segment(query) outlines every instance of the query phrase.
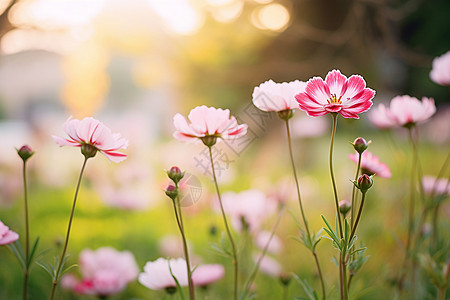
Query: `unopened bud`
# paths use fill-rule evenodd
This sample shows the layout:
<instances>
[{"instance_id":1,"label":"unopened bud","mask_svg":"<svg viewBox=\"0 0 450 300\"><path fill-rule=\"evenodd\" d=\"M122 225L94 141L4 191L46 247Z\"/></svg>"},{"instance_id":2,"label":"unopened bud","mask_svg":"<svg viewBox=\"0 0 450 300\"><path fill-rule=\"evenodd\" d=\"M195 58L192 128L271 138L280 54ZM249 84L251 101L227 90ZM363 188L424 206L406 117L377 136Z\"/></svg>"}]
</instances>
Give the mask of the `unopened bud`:
<instances>
[{"instance_id":1,"label":"unopened bud","mask_svg":"<svg viewBox=\"0 0 450 300\"><path fill-rule=\"evenodd\" d=\"M28 160L34 153L31 148L27 145L24 145L19 149L16 148L18 154L22 159L24 162Z\"/></svg>"},{"instance_id":2,"label":"unopened bud","mask_svg":"<svg viewBox=\"0 0 450 300\"><path fill-rule=\"evenodd\" d=\"M170 185L166 188L165 193L166 195L174 201L178 195L178 191L179 192L177 187L173 185Z\"/></svg>"},{"instance_id":3,"label":"unopened bud","mask_svg":"<svg viewBox=\"0 0 450 300\"><path fill-rule=\"evenodd\" d=\"M284 110L277 112L279 118L284 120L286 121L292 118L294 114L294 111L291 109L286 109L288 110Z\"/></svg>"},{"instance_id":4,"label":"unopened bud","mask_svg":"<svg viewBox=\"0 0 450 300\"><path fill-rule=\"evenodd\" d=\"M359 176L356 182L353 182L358 189L363 193L366 193L369 188L373 185L373 178L372 180L373 175L371 176L370 176L366 174L363 174Z\"/></svg>"},{"instance_id":5,"label":"unopened bud","mask_svg":"<svg viewBox=\"0 0 450 300\"><path fill-rule=\"evenodd\" d=\"M353 143L351 143L356 151L360 154L361 154L367 149L369 144L371 143L371 141L367 142L364 138L360 137L359 137L355 139Z\"/></svg>"},{"instance_id":6,"label":"unopened bud","mask_svg":"<svg viewBox=\"0 0 450 300\"><path fill-rule=\"evenodd\" d=\"M281 273L283 274L280 274L279 279L282 285L287 286L290 284L291 278L292 278L290 274L285 273Z\"/></svg>"},{"instance_id":7,"label":"unopened bud","mask_svg":"<svg viewBox=\"0 0 450 300\"><path fill-rule=\"evenodd\" d=\"M182 172L180 168L176 166L172 166L168 172L167 170L167 174L170 179L176 184L178 184L180 180L184 177L185 172Z\"/></svg>"},{"instance_id":8,"label":"unopened bud","mask_svg":"<svg viewBox=\"0 0 450 300\"><path fill-rule=\"evenodd\" d=\"M351 208L351 204L350 202L346 200L343 200L339 202L339 210L341 214L345 217L350 210Z\"/></svg>"}]
</instances>

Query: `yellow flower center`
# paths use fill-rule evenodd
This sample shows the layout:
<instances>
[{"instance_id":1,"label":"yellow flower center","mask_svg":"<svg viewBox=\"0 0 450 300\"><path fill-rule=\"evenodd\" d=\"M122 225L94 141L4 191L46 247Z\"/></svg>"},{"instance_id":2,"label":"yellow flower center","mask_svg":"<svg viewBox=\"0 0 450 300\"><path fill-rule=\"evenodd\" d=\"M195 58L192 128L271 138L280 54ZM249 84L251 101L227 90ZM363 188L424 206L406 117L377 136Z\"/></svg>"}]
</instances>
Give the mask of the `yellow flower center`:
<instances>
[{"instance_id":1,"label":"yellow flower center","mask_svg":"<svg viewBox=\"0 0 450 300\"><path fill-rule=\"evenodd\" d=\"M331 94L331 98L328 100L327 100L329 104L342 104L341 97L342 99L342 96L338 98L337 99L336 94Z\"/></svg>"}]
</instances>

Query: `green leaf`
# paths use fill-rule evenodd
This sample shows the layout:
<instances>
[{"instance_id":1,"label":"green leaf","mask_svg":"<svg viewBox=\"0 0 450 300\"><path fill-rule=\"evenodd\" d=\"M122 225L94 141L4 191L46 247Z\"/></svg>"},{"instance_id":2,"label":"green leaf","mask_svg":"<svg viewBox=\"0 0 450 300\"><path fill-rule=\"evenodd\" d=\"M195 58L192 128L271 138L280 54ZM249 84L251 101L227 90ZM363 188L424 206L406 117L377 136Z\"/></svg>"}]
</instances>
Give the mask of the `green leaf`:
<instances>
[{"instance_id":1,"label":"green leaf","mask_svg":"<svg viewBox=\"0 0 450 300\"><path fill-rule=\"evenodd\" d=\"M177 287L180 292L182 299L185 300L185 296L180 284L178 280L174 275L172 271L172 269L170 265L170 260L168 260L168 264L171 276L172 276L176 283Z\"/></svg>"},{"instance_id":2,"label":"green leaf","mask_svg":"<svg viewBox=\"0 0 450 300\"><path fill-rule=\"evenodd\" d=\"M296 299L304 299L315 300L319 300L319 299L316 292L314 290L308 283L306 280L303 280L298 277L297 274L293 274L294 279L301 285L308 298L296 297Z\"/></svg>"},{"instance_id":3,"label":"green leaf","mask_svg":"<svg viewBox=\"0 0 450 300\"><path fill-rule=\"evenodd\" d=\"M31 265L34 257L34 255L37 249L39 242L40 238L38 237L37 237L34 243L30 253L29 255L27 268L30 268Z\"/></svg>"}]
</instances>

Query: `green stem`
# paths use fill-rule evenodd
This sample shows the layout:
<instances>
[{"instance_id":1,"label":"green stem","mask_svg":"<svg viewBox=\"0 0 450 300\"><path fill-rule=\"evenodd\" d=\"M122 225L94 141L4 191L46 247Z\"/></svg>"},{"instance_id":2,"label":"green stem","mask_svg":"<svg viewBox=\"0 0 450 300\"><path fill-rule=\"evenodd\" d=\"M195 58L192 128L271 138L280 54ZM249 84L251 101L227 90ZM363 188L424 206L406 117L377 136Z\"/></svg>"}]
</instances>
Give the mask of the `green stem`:
<instances>
[{"instance_id":1,"label":"green stem","mask_svg":"<svg viewBox=\"0 0 450 300\"><path fill-rule=\"evenodd\" d=\"M352 192L351 212L351 227L353 230L354 222L356 207L356 187L357 186L353 185ZM358 162L355 177L355 183L357 180L359 175L361 163L362 155L363 154L358 152Z\"/></svg>"},{"instance_id":2,"label":"green stem","mask_svg":"<svg viewBox=\"0 0 450 300\"><path fill-rule=\"evenodd\" d=\"M219 188L216 176L213 158L211 146L208 146L212 171L213 178L215 185L217 193L220 206L223 219L227 234L231 244L233 258L234 272L234 300L238 300L238 260L236 247L228 223L226 215L224 209Z\"/></svg>"},{"instance_id":3,"label":"green stem","mask_svg":"<svg viewBox=\"0 0 450 300\"><path fill-rule=\"evenodd\" d=\"M364 204L366 193L362 193L361 205L360 206L356 220L353 228L352 229L350 236L348 241L350 242L355 234L357 226L358 226L359 222L362 212Z\"/></svg>"},{"instance_id":4,"label":"green stem","mask_svg":"<svg viewBox=\"0 0 450 300\"><path fill-rule=\"evenodd\" d=\"M51 293L50 300L54 299L55 290L58 283L59 278L61 270L62 269L64 260L68 245L70 233L71 228L75 210L77 198L81 182L82 177L88 158L87 156L84 160L79 176L77 184L75 193L71 212L68 225L67 232L64 245L63 250L58 266L56 270L55 276L52 283L52 288Z\"/></svg>"},{"instance_id":5,"label":"green stem","mask_svg":"<svg viewBox=\"0 0 450 300\"><path fill-rule=\"evenodd\" d=\"M29 272L30 263L29 250L29 223L28 200L27 186L26 173L26 162L24 159L23 164L23 173L24 193L24 197L25 219L25 227L26 235L25 258L24 278L23 287L23 300L27 300L27 295Z\"/></svg>"},{"instance_id":6,"label":"green stem","mask_svg":"<svg viewBox=\"0 0 450 300\"><path fill-rule=\"evenodd\" d=\"M332 182L334 197L337 216L339 228L340 238L343 238L343 233L340 215L339 209L339 205L338 194L334 175L333 164L333 149L335 136L337 125L337 115L336 113L332 113L333 122L332 133L330 144L329 159L329 164L330 174Z\"/></svg>"},{"instance_id":7,"label":"green stem","mask_svg":"<svg viewBox=\"0 0 450 300\"><path fill-rule=\"evenodd\" d=\"M442 288L438 288L438 292L437 297L438 300L445 300L446 291L446 287L440 287Z\"/></svg>"},{"instance_id":8,"label":"green stem","mask_svg":"<svg viewBox=\"0 0 450 300\"><path fill-rule=\"evenodd\" d=\"M184 254L185 256L188 274L188 282L190 299L193 300L195 299L195 295L194 286L192 280L192 274L189 255L188 250L187 242L184 230L184 226L182 216L180 201L179 197L177 195L176 200L176 205L174 200L173 202L174 210L178 227L180 231L182 237ZM178 189L178 184L176 184L177 186L176 188Z\"/></svg>"},{"instance_id":9,"label":"green stem","mask_svg":"<svg viewBox=\"0 0 450 300\"><path fill-rule=\"evenodd\" d=\"M283 300L287 300L288 298L288 291L289 285L283 285L283 291L282 298Z\"/></svg>"},{"instance_id":10,"label":"green stem","mask_svg":"<svg viewBox=\"0 0 450 300\"><path fill-rule=\"evenodd\" d=\"M305 215L303 206L301 198L300 188L297 175L293 153L289 122L289 120L286 120L286 127L289 151L292 168L296 185L299 204L302 218L308 238L309 242L312 244L311 234L309 228L307 220ZM322 300L326 300L326 291L324 281L319 262L316 252L314 250L310 249L314 257L319 276L321 284L322 294Z\"/></svg>"}]
</instances>

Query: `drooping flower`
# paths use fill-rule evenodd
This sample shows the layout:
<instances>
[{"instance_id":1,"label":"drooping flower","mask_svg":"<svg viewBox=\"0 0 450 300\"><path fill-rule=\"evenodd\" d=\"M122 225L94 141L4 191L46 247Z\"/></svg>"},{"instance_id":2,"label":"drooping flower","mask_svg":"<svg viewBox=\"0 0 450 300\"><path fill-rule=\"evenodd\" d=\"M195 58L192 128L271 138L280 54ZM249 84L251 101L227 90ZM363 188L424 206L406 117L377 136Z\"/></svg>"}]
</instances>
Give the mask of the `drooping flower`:
<instances>
[{"instance_id":1,"label":"drooping flower","mask_svg":"<svg viewBox=\"0 0 450 300\"><path fill-rule=\"evenodd\" d=\"M6 245L14 242L14 241L18 240L19 236L17 233L9 229L9 227L4 224L4 223L0 221L0 245Z\"/></svg>"},{"instance_id":2,"label":"drooping flower","mask_svg":"<svg viewBox=\"0 0 450 300\"><path fill-rule=\"evenodd\" d=\"M361 163L361 170L363 174L371 175L375 174L377 176L384 178L391 178L391 173L389 167L384 163L380 162L378 156L374 155L369 151L362 152ZM360 155L356 152L354 154L350 154L349 157L351 160L357 163Z\"/></svg>"},{"instance_id":3,"label":"drooping flower","mask_svg":"<svg viewBox=\"0 0 450 300\"><path fill-rule=\"evenodd\" d=\"M380 129L388 129L396 126L396 122L393 120L389 114L388 109L384 104L381 104L376 107L372 109L368 116L369 119L373 125Z\"/></svg>"},{"instance_id":4,"label":"drooping flower","mask_svg":"<svg viewBox=\"0 0 450 300\"><path fill-rule=\"evenodd\" d=\"M448 179L446 178L437 179L437 178L433 176L428 175L422 177L422 184L424 191L426 195L432 195L436 197L441 195L443 196L450 195L450 185Z\"/></svg>"},{"instance_id":5,"label":"drooping flower","mask_svg":"<svg viewBox=\"0 0 450 300\"><path fill-rule=\"evenodd\" d=\"M192 275L192 279L195 286L199 286L203 287L206 286L223 278L225 274L225 269L223 265L217 264L204 264L206 265L201 265L195 268Z\"/></svg>"},{"instance_id":6,"label":"drooping flower","mask_svg":"<svg viewBox=\"0 0 450 300\"><path fill-rule=\"evenodd\" d=\"M88 249L82 251L79 260L80 269L82 277L80 282L73 274L68 274L63 277L63 286L67 289L71 289L80 294L103 296L108 296L116 294L120 292L126 288L127 284L135 280L139 272L139 269L131 252L127 251L120 252L110 247L103 247L95 251Z\"/></svg>"},{"instance_id":7,"label":"drooping flower","mask_svg":"<svg viewBox=\"0 0 450 300\"><path fill-rule=\"evenodd\" d=\"M207 107L203 105L192 109L189 114L188 118L191 123L189 124L185 117L180 114L176 114L174 117L174 125L176 129L173 135L175 138L181 141L192 142L202 140L205 145L210 146L214 145L217 139L217 138L228 139L233 139L241 137L246 134L248 125L244 124L238 125L238 124L234 116L230 116L230 111L227 109L219 109L212 107Z\"/></svg>"},{"instance_id":8,"label":"drooping flower","mask_svg":"<svg viewBox=\"0 0 450 300\"><path fill-rule=\"evenodd\" d=\"M298 108L298 104L294 97L300 92L304 92L307 83L297 80L291 82L275 83L272 79L261 84L257 87L255 87L252 96L252 101L255 106L261 110L266 111L274 111L278 112L286 110L290 110Z\"/></svg>"},{"instance_id":9,"label":"drooping flower","mask_svg":"<svg viewBox=\"0 0 450 300\"><path fill-rule=\"evenodd\" d=\"M450 51L449 51L444 54L440 56L435 58L432 63L432 69L430 73L430 76L431 80L440 85L446 86L450 86Z\"/></svg>"},{"instance_id":10,"label":"drooping flower","mask_svg":"<svg viewBox=\"0 0 450 300\"><path fill-rule=\"evenodd\" d=\"M314 77L308 81L305 91L300 93L295 96L299 105L300 109L304 110L309 116L321 116L330 113L338 113L345 118L352 118L359 119L358 114L366 111L373 105L372 100L376 91L366 87L366 83L361 75L353 75L348 78L338 70L332 70L327 75L324 81L321 77Z\"/></svg>"},{"instance_id":11,"label":"drooping flower","mask_svg":"<svg viewBox=\"0 0 450 300\"><path fill-rule=\"evenodd\" d=\"M170 288L176 288L177 285L173 277L174 275L181 287L188 285L188 274L187 270L186 261L182 258L168 260L163 258L159 258L156 260L147 262L144 268L144 272L139 274L138 281L143 285L150 289L154 290L158 290Z\"/></svg>"},{"instance_id":12,"label":"drooping flower","mask_svg":"<svg viewBox=\"0 0 450 300\"><path fill-rule=\"evenodd\" d=\"M398 126L402 126L406 127L415 125L417 123L425 121L429 119L436 111L436 107L433 98L429 98L423 97L421 101L416 98L406 95L394 97L391 101L390 106L388 112L387 112L389 116Z\"/></svg>"},{"instance_id":13,"label":"drooping flower","mask_svg":"<svg viewBox=\"0 0 450 300\"><path fill-rule=\"evenodd\" d=\"M126 149L128 145L128 141L123 138L117 133L112 133L110 129L101 122L91 117L87 117L82 120L74 119L70 116L64 124L64 130L69 137L70 138L63 138L56 136L52 136L56 143L60 146L70 146L81 147L82 154L86 157L94 157L97 151L99 151L105 155L109 160L117 163L126 159L127 155L117 151L121 149Z\"/></svg>"}]
</instances>

